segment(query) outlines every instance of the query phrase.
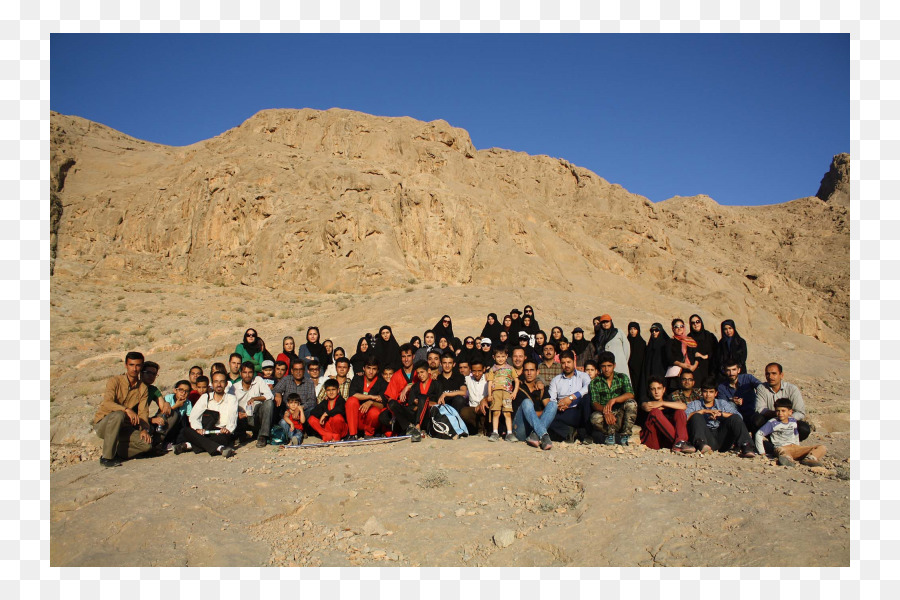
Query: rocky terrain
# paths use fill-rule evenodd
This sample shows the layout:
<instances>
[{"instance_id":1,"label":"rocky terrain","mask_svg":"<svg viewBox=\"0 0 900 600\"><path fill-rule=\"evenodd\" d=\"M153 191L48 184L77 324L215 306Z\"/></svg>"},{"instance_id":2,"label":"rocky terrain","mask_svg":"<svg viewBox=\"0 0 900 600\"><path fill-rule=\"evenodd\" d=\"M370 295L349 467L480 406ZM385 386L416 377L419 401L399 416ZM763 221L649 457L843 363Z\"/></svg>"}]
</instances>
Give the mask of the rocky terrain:
<instances>
[{"instance_id":1,"label":"rocky terrain","mask_svg":"<svg viewBox=\"0 0 900 600\"><path fill-rule=\"evenodd\" d=\"M445 123L382 118L339 110L265 111L216 138L178 149L150 144L76 117L52 114L51 226L55 251L51 298L51 563L55 566L96 565L839 565L849 563L849 176L847 156L836 156L817 196L762 207L725 207L706 197L673 198L656 205L566 161L496 149L475 150L466 133ZM620 328L633 319L644 325L698 312L713 331L723 318L734 318L750 347L749 369L758 375L771 359L785 365L786 379L801 386L816 431L812 438L829 446L825 469L781 468L728 455L686 457L632 447L619 453L598 446L559 445L544 454L522 444L490 444L482 439L330 449L241 448L233 459L188 455L134 460L115 470L98 467L99 441L88 426L108 376L122 372L123 353L135 348L162 365L157 384L166 391L193 365L225 360L248 326L256 327L271 350L288 334L301 341L309 324L351 352L359 335L388 323L401 341L420 334L447 312L458 335L479 333L487 313L532 303L543 328L589 326L592 317L608 311ZM790 542L761 535L787 520L798 525ZM508 209L504 222L488 218L499 206Z\"/></svg>"}]
</instances>

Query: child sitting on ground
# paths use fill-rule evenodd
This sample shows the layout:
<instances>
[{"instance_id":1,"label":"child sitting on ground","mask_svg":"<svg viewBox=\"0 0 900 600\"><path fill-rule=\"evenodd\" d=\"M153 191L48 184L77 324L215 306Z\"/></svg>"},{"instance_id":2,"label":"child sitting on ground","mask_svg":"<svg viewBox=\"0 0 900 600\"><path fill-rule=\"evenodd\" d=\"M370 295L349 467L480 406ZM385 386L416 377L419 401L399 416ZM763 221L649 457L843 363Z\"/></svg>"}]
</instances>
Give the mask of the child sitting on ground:
<instances>
[{"instance_id":1,"label":"child sitting on ground","mask_svg":"<svg viewBox=\"0 0 900 600\"><path fill-rule=\"evenodd\" d=\"M779 464L783 466L793 466L796 460L800 460L802 464L813 467L822 465L821 461L827 450L824 445L806 446L799 446L800 441L797 422L793 417L792 402L785 397L774 401L775 417L764 424L755 434L755 445L759 454L763 456L765 452L764 443L767 436L775 449Z\"/></svg>"},{"instance_id":2,"label":"child sitting on ground","mask_svg":"<svg viewBox=\"0 0 900 600\"><path fill-rule=\"evenodd\" d=\"M304 436L303 425L306 421L305 415L301 403L300 395L291 392L286 399L287 409L284 414L280 424L290 441L290 445L301 445Z\"/></svg>"},{"instance_id":3,"label":"child sitting on ground","mask_svg":"<svg viewBox=\"0 0 900 600\"><path fill-rule=\"evenodd\" d=\"M507 430L506 441L517 441L512 431L512 399L517 396L519 389L519 381L515 369L510 365L506 365L507 353L506 348L501 346L494 350L494 359L495 363L488 372L488 396L490 400L490 405L493 430L488 441L499 441L499 419L502 412Z\"/></svg>"}]
</instances>

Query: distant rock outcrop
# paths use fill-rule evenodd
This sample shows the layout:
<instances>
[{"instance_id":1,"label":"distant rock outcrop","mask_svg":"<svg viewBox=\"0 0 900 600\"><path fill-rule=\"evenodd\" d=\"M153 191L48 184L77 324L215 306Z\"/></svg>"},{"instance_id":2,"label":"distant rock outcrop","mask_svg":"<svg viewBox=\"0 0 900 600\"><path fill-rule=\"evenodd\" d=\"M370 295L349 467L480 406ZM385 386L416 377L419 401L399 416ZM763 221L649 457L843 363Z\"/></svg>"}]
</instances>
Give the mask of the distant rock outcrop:
<instances>
[{"instance_id":1,"label":"distant rock outcrop","mask_svg":"<svg viewBox=\"0 0 900 600\"><path fill-rule=\"evenodd\" d=\"M850 193L850 155L846 153L842 153L834 156L829 170L822 178L816 197L828 202L838 203L849 207Z\"/></svg>"},{"instance_id":2,"label":"distant rock outcrop","mask_svg":"<svg viewBox=\"0 0 900 600\"><path fill-rule=\"evenodd\" d=\"M807 198L761 207L725 207L705 196L672 199L656 204L565 160L498 149L475 150L467 132L440 121L379 117L338 109L324 110L265 110L219 136L185 147L169 147L142 141L81 118L51 113L51 161L61 201L55 276L206 282L313 291L355 291L404 287L410 280L563 289L640 306L647 296L667 295L739 320L746 327L775 329L779 324L832 343L846 344L849 333L849 209L844 203Z\"/></svg>"}]
</instances>

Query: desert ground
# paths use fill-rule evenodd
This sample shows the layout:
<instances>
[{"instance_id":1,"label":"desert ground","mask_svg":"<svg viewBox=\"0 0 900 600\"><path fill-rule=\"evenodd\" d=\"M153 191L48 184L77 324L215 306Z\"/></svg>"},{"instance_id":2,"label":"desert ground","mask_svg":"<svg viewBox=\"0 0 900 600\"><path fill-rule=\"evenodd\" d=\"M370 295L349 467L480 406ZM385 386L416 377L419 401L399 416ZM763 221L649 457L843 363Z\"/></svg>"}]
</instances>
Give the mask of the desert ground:
<instances>
[{"instance_id":1,"label":"desert ground","mask_svg":"<svg viewBox=\"0 0 900 600\"><path fill-rule=\"evenodd\" d=\"M562 291L450 285L412 279L404 289L318 294L248 285L189 284L124 277L117 281L55 275L51 285L51 565L56 566L418 565L427 566L839 566L849 564L850 351L789 330L757 339L748 333L750 371L760 376L766 361L777 360L785 366L785 379L800 386L816 431L807 442L828 445L824 468L776 467L767 459L742 460L730 454L684 456L637 446L611 449L602 446L558 443L545 453L521 443L490 443L484 438L332 448L296 449L241 447L233 459L187 454L132 460L113 470L99 466L99 441L88 426L109 376L123 372L124 353L134 348L162 365L157 384L165 392L193 366L225 360L248 326L256 327L270 349L279 350L283 335L293 335L301 343L310 324L351 353L360 334L390 323L399 341L420 334L446 312L453 316L456 335L479 334L486 314L532 303L541 326L588 327L593 316L608 311L619 328L636 319L646 332L651 323L695 312L687 301L647 302L627 294L606 297ZM700 312L710 329L725 317Z\"/></svg>"}]
</instances>

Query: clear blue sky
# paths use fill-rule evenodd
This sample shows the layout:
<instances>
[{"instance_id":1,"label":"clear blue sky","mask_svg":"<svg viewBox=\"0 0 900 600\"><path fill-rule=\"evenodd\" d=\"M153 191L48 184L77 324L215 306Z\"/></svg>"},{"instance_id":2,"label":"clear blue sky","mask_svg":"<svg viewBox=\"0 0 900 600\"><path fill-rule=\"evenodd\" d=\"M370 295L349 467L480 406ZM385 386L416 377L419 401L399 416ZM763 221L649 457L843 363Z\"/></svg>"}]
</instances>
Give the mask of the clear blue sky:
<instances>
[{"instance_id":1,"label":"clear blue sky","mask_svg":"<svg viewBox=\"0 0 900 600\"><path fill-rule=\"evenodd\" d=\"M266 108L345 108L384 116L408 116L427 121L441 118L468 131L477 149L496 147L561 157L657 202L676 195L708 194L722 204L767 204L815 194L834 153L849 152L849 36L845 34L765 35L222 35L52 34L51 39L51 110L91 119L138 138L171 145L185 145L217 135Z\"/></svg>"}]
</instances>

